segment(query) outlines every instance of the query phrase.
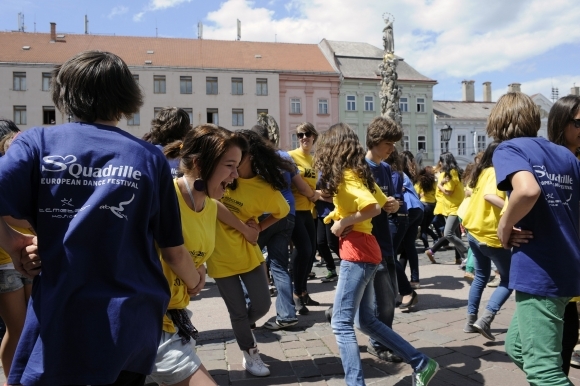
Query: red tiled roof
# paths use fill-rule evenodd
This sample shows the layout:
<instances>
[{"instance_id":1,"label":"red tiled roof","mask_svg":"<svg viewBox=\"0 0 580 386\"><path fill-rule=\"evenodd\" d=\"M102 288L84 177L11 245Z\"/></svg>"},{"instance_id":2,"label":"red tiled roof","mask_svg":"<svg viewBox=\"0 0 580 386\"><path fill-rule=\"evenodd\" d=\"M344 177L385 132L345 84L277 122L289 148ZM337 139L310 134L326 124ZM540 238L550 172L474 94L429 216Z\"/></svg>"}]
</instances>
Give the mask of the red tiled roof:
<instances>
[{"instance_id":1,"label":"red tiled roof","mask_svg":"<svg viewBox=\"0 0 580 386\"><path fill-rule=\"evenodd\" d=\"M99 50L112 52L118 55L130 66L145 66L145 60L151 60L152 67L176 67L214 69L236 69L287 72L336 73L316 44L273 43L261 42L205 40L193 39L90 35L67 34L61 41L50 43L50 34L46 33L0 32L0 62L17 63L43 63L60 64L77 53L87 50ZM30 50L24 50L22 46L29 46ZM154 51L149 55L147 51ZM261 58L255 56L260 54Z\"/></svg>"}]
</instances>

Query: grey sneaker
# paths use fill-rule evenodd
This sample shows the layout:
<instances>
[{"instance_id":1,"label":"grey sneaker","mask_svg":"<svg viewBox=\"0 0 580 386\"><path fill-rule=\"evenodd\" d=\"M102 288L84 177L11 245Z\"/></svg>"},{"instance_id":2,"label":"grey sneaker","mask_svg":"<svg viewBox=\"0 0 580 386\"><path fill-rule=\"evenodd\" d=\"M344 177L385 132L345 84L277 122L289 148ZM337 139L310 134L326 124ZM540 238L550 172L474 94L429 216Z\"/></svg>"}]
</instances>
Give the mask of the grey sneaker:
<instances>
[{"instance_id":1,"label":"grey sneaker","mask_svg":"<svg viewBox=\"0 0 580 386\"><path fill-rule=\"evenodd\" d=\"M388 350L378 349L368 344L367 348L367 352L372 355L382 360L389 362L398 363L403 362L403 359L392 352Z\"/></svg>"},{"instance_id":2,"label":"grey sneaker","mask_svg":"<svg viewBox=\"0 0 580 386\"><path fill-rule=\"evenodd\" d=\"M433 378L439 369L438 363L432 359L430 359L427 365L424 369L419 372L414 372L412 378L412 386L426 386Z\"/></svg>"}]
</instances>

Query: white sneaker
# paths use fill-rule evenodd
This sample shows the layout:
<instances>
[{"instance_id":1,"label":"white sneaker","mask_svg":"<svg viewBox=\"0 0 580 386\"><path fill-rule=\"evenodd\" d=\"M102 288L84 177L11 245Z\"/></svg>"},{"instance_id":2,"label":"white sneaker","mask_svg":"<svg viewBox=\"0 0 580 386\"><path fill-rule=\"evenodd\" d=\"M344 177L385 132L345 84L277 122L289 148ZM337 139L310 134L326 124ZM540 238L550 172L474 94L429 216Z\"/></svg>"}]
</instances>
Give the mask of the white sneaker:
<instances>
[{"instance_id":1,"label":"white sneaker","mask_svg":"<svg viewBox=\"0 0 580 386\"><path fill-rule=\"evenodd\" d=\"M576 350L575 350L572 355L570 364L573 366L578 367L580 367L580 351Z\"/></svg>"},{"instance_id":2,"label":"white sneaker","mask_svg":"<svg viewBox=\"0 0 580 386\"><path fill-rule=\"evenodd\" d=\"M270 371L262 360L259 354L257 347L255 347L243 352L243 361L242 366L251 374L255 376L262 377L270 375Z\"/></svg>"}]
</instances>

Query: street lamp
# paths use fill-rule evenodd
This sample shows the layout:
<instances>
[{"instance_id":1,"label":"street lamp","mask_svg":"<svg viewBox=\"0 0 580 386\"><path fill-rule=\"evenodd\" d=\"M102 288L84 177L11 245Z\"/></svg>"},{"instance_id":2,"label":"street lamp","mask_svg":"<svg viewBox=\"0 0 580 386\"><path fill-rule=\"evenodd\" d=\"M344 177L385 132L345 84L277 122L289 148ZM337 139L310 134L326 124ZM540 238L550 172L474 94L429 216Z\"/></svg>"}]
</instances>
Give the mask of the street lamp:
<instances>
[{"instance_id":1,"label":"street lamp","mask_svg":"<svg viewBox=\"0 0 580 386\"><path fill-rule=\"evenodd\" d=\"M452 131L453 129L448 124L444 124L446 125L440 130L441 132L441 141L445 143L445 152L448 152L449 150L448 145L449 139L450 141Z\"/></svg>"}]
</instances>

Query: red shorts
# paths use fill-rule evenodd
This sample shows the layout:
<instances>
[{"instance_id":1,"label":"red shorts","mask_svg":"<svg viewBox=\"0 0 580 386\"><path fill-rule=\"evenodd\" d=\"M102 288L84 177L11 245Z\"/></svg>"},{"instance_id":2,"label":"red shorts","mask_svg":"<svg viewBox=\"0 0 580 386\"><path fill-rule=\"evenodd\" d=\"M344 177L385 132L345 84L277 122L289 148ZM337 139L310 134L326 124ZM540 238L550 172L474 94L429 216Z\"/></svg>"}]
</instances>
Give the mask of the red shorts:
<instances>
[{"instance_id":1,"label":"red shorts","mask_svg":"<svg viewBox=\"0 0 580 386\"><path fill-rule=\"evenodd\" d=\"M339 239L339 250L341 259L353 262L358 262L378 264L382 261L381 251L376 239L373 235L355 231L351 231L348 235Z\"/></svg>"}]
</instances>

